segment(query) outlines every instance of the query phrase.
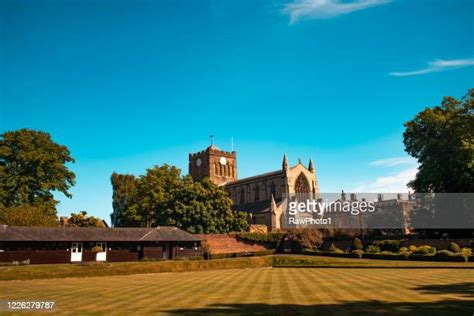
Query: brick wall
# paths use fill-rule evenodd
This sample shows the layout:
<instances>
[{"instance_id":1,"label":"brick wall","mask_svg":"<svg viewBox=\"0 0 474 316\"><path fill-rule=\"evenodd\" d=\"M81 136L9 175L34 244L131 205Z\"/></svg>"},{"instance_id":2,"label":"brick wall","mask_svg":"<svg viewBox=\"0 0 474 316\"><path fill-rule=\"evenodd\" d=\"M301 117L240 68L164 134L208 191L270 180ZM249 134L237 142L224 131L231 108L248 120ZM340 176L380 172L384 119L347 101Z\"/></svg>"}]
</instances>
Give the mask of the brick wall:
<instances>
[{"instance_id":1,"label":"brick wall","mask_svg":"<svg viewBox=\"0 0 474 316\"><path fill-rule=\"evenodd\" d=\"M125 250L113 250L107 252L107 261L110 262L120 262L131 261L135 261L139 260L139 256L138 252Z\"/></svg>"},{"instance_id":2,"label":"brick wall","mask_svg":"<svg viewBox=\"0 0 474 316\"><path fill-rule=\"evenodd\" d=\"M69 263L71 259L71 253L68 251L61 251L16 251L0 252L0 262L6 262L10 263L13 261L23 261L29 259L31 264L38 264L61 263Z\"/></svg>"},{"instance_id":3,"label":"brick wall","mask_svg":"<svg viewBox=\"0 0 474 316\"><path fill-rule=\"evenodd\" d=\"M163 255L162 246L144 246L143 251L143 256L150 259L162 259L163 257Z\"/></svg>"}]
</instances>

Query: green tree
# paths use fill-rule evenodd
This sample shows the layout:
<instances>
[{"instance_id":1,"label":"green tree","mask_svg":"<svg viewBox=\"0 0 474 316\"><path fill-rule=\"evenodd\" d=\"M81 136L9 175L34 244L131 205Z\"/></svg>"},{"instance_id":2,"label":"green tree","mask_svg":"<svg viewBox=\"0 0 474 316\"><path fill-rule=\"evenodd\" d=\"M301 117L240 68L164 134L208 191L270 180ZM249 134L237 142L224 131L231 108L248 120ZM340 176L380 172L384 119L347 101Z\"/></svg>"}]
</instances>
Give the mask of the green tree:
<instances>
[{"instance_id":1,"label":"green tree","mask_svg":"<svg viewBox=\"0 0 474 316\"><path fill-rule=\"evenodd\" d=\"M248 226L245 212L236 212L231 209L232 201L224 190L207 179L205 179L201 182L195 182L189 177L185 177L166 204L163 210L157 213L157 223L163 225L170 225L178 227L193 233L221 233L246 230Z\"/></svg>"},{"instance_id":2,"label":"green tree","mask_svg":"<svg viewBox=\"0 0 474 316\"><path fill-rule=\"evenodd\" d=\"M193 233L218 233L247 230L246 212L238 212L231 210L232 202L227 193L220 187L205 179L201 182L195 182L188 176L182 177L178 168L166 164L147 169L146 174L137 179L127 175L112 175L112 182L114 189L114 213L112 217L115 226L145 226L170 225L178 227Z\"/></svg>"},{"instance_id":3,"label":"green tree","mask_svg":"<svg viewBox=\"0 0 474 316\"><path fill-rule=\"evenodd\" d=\"M68 191L75 183L75 174L67 168L66 164L74 161L67 147L58 144L53 141L48 133L26 129L21 130L6 132L1 135L0 142L0 206L2 206L2 212L10 214L12 210L21 211L29 210L33 213L42 210L45 217L44 222L49 222L50 218L56 216L56 206L58 202L54 199L53 192L60 192L68 197L72 197ZM30 225L36 225L40 221L34 220ZM29 225L27 221L23 224Z\"/></svg>"},{"instance_id":4,"label":"green tree","mask_svg":"<svg viewBox=\"0 0 474 316\"><path fill-rule=\"evenodd\" d=\"M440 105L433 108L427 108L410 121L405 124L406 130L403 135L406 151L419 161L419 168L415 179L408 184L417 192L445 192L449 193L460 192L474 192L474 89L470 89L468 93L460 100L450 97L445 97Z\"/></svg>"},{"instance_id":5,"label":"green tree","mask_svg":"<svg viewBox=\"0 0 474 316\"><path fill-rule=\"evenodd\" d=\"M56 216L48 213L51 211L40 206L33 206L24 204L17 206L6 207L4 206L0 206L0 224L4 224L12 226L48 226L50 227L58 225Z\"/></svg>"},{"instance_id":6,"label":"green tree","mask_svg":"<svg viewBox=\"0 0 474 316\"><path fill-rule=\"evenodd\" d=\"M111 177L111 181L113 190L113 200L112 204L113 208L113 212L111 215L111 222L114 227L128 227L140 226L143 217L138 214L135 201L137 197L137 179L132 175L126 174L124 175L113 173Z\"/></svg>"},{"instance_id":7,"label":"green tree","mask_svg":"<svg viewBox=\"0 0 474 316\"><path fill-rule=\"evenodd\" d=\"M164 225L162 220L157 224L157 220L170 202L172 200L176 197L177 193L181 188L181 183L182 179L180 175L180 170L174 166L165 164L162 166L157 166L147 169L145 174L138 179L137 188L137 195L136 199L138 216L141 216L141 226L154 226L158 224Z\"/></svg>"},{"instance_id":8,"label":"green tree","mask_svg":"<svg viewBox=\"0 0 474 316\"><path fill-rule=\"evenodd\" d=\"M104 227L103 221L100 219L93 216L87 216L87 212L86 211L82 211L79 213L71 213L71 215L69 219L68 218L68 223L74 225L78 227Z\"/></svg>"}]
</instances>

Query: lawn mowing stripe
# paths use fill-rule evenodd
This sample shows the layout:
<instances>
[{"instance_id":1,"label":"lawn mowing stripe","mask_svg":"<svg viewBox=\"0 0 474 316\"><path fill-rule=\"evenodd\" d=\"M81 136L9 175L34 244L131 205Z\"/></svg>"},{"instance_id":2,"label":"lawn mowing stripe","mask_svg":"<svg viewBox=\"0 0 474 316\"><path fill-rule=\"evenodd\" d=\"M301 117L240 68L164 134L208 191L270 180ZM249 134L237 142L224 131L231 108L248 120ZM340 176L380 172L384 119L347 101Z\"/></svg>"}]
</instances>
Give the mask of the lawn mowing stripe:
<instances>
[{"instance_id":1,"label":"lawn mowing stripe","mask_svg":"<svg viewBox=\"0 0 474 316\"><path fill-rule=\"evenodd\" d=\"M275 269L272 269L270 273L270 275L269 284L270 284L267 298L266 302L269 304L271 304L273 303L273 299L275 295L276 288L275 281L275 273L272 271Z\"/></svg>"},{"instance_id":2,"label":"lawn mowing stripe","mask_svg":"<svg viewBox=\"0 0 474 316\"><path fill-rule=\"evenodd\" d=\"M236 278L231 282L231 286L225 288L224 292L222 293L225 298L224 298L223 302L226 302L230 298L240 298L245 300L247 294L248 298L249 290L248 285L253 283L254 279L261 273L260 269L256 270L247 270L244 272L240 273L238 278Z\"/></svg>"},{"instance_id":3,"label":"lawn mowing stripe","mask_svg":"<svg viewBox=\"0 0 474 316\"><path fill-rule=\"evenodd\" d=\"M457 293L430 293L415 289L427 285L448 285L468 282L474 275L463 270L406 270L401 274L401 270L373 269L280 269L262 268L260 269L224 270L107 277L45 280L0 283L0 296L7 299L28 298L39 293L56 297L60 305L59 314L95 313L122 314L155 314L164 308L161 304L162 300L168 299L168 309L190 309L208 306L215 303L234 304L263 303L303 305L302 295L307 301L308 305L323 305L328 307L327 312L331 312L336 300L341 301L341 297L346 301L358 301L362 310L366 301L368 311L377 311L368 305L371 300L394 302L396 307L398 302L433 302L447 300L474 301ZM290 313L293 311L283 310L275 306L275 312ZM334 305L338 311L344 312L343 305ZM398 310L388 310L381 305L381 310L394 313ZM63 296L57 296L62 291Z\"/></svg>"},{"instance_id":4,"label":"lawn mowing stripe","mask_svg":"<svg viewBox=\"0 0 474 316\"><path fill-rule=\"evenodd\" d=\"M150 293L150 289L157 288L164 292L169 288L171 289L175 288L172 283L167 281L170 277L170 275L164 274L157 277L159 278L147 276L147 279L142 281L140 277L138 282L137 280L138 285L133 286L132 284L128 283L130 278L131 277L120 277L117 281L117 277L110 279L104 280L104 286L109 287L114 283L118 289L117 293L122 293L124 289L119 289L123 286L123 282L127 282L127 288L134 288L134 296L137 301L145 301L149 296L154 302L155 298L151 295L154 295L154 293ZM121 300L117 301L116 295L112 299L111 304L104 304L104 311L107 311L107 306L114 306L114 310L120 310L122 305L127 305L130 303L125 300ZM103 302L108 299L103 294L99 292L97 295L99 299ZM182 281L185 277L184 275L178 274L176 275L178 283ZM158 276L157 274L152 276ZM205 279L205 276L201 277Z\"/></svg>"},{"instance_id":5,"label":"lawn mowing stripe","mask_svg":"<svg viewBox=\"0 0 474 316\"><path fill-rule=\"evenodd\" d=\"M173 278L173 274L166 275L164 282L168 284L164 289L160 289L159 293L152 292L153 297L145 301L141 304L142 312L151 311L156 311L157 307L161 310L169 308L174 308L173 304L180 302L187 297L196 297L198 293L202 293L202 287L206 285L207 281L213 277L213 273L197 273L187 272L182 274L182 280L179 282ZM159 306L153 304L158 300Z\"/></svg>"},{"instance_id":6,"label":"lawn mowing stripe","mask_svg":"<svg viewBox=\"0 0 474 316\"><path fill-rule=\"evenodd\" d=\"M281 279L280 282L280 296L281 304L286 304L284 303L288 301L288 299L293 302L297 302L297 296L293 293L292 289L289 285L289 280L291 277L291 269L283 269L283 273L280 274ZM275 273L279 273L276 271L272 272Z\"/></svg>"},{"instance_id":7,"label":"lawn mowing stripe","mask_svg":"<svg viewBox=\"0 0 474 316\"><path fill-rule=\"evenodd\" d=\"M232 295L232 291L239 287L245 279L247 275L248 269L244 269L242 270L234 270L226 271L227 275L225 279L219 278L218 274L212 274L211 280L219 279L218 283L214 281L216 290L214 291L210 291L211 295L207 295L206 298L207 305L212 304L217 304L224 303L224 300L229 298L229 295ZM180 304L187 306L202 305L197 303L203 303L203 299L194 295L190 295L180 300Z\"/></svg>"},{"instance_id":8,"label":"lawn mowing stripe","mask_svg":"<svg viewBox=\"0 0 474 316\"><path fill-rule=\"evenodd\" d=\"M325 304L331 303L335 303L334 302L333 298L327 293L330 292L330 287L326 286L323 277L327 276L327 272L324 270L311 269L307 270L307 274L308 278L307 278L315 289L313 292L317 298L317 302L318 301Z\"/></svg>"},{"instance_id":9,"label":"lawn mowing stripe","mask_svg":"<svg viewBox=\"0 0 474 316\"><path fill-rule=\"evenodd\" d=\"M349 271L344 271L343 274L345 273L348 274L348 278L352 278L358 286L359 290L362 294L361 297L368 299L380 299L382 290L387 284L391 284L392 282L389 277L384 274L383 275L374 270L375 271L368 272L364 270L356 270L351 272ZM363 294L369 292L369 295Z\"/></svg>"},{"instance_id":10,"label":"lawn mowing stripe","mask_svg":"<svg viewBox=\"0 0 474 316\"><path fill-rule=\"evenodd\" d=\"M143 280L143 285L139 288L142 289L136 293L139 295L135 295L134 299L141 302L139 309L141 313L143 308L154 308L154 304L160 299L160 295L166 295L168 288L172 289L176 289L176 283L172 283L177 281L177 284L184 283L186 282L185 275L179 274L178 280L174 279L173 275L167 274L160 275L156 274L151 276L149 276L147 280ZM132 312L137 312L137 308L122 307L122 303L114 307L114 311L120 311L123 313L127 311ZM197 278L196 282L205 277L201 276L201 278ZM170 278L173 278L173 282L170 282ZM154 292L158 289L158 293ZM128 302L124 299L125 303Z\"/></svg>"},{"instance_id":11,"label":"lawn mowing stripe","mask_svg":"<svg viewBox=\"0 0 474 316\"><path fill-rule=\"evenodd\" d=\"M365 273L364 278L365 282L369 282L376 286L370 285L370 288L377 289L376 295L377 297L384 296L385 291L390 293L390 300L393 301L406 302L414 299L417 301L422 300L420 301L427 300L422 295L406 287L407 283L411 281L417 283L421 280L412 280L409 276L403 279L401 279L397 273L380 270L375 270L370 273Z\"/></svg>"},{"instance_id":12,"label":"lawn mowing stripe","mask_svg":"<svg viewBox=\"0 0 474 316\"><path fill-rule=\"evenodd\" d=\"M416 291L417 287L424 284L426 285L430 285L434 282L438 283L437 278L440 271L439 270L433 271L429 274L425 273L415 276L409 273L402 278L393 274L389 275L392 279L391 284L392 288L388 290L397 289L398 296L402 296L404 293L408 298L408 300L415 301L429 301L432 299L424 293L419 292L421 291ZM403 296L401 300L406 300Z\"/></svg>"},{"instance_id":13,"label":"lawn mowing stripe","mask_svg":"<svg viewBox=\"0 0 474 316\"><path fill-rule=\"evenodd\" d=\"M241 289L235 293L236 295L237 302L242 302L249 303L254 302L259 299L256 296L257 291L257 287L265 286L266 281L266 277L268 277L268 273L273 270L270 268L258 268L253 270L249 272L248 278L244 279L247 286L241 286Z\"/></svg>"},{"instance_id":14,"label":"lawn mowing stripe","mask_svg":"<svg viewBox=\"0 0 474 316\"><path fill-rule=\"evenodd\" d=\"M123 283L127 279L122 278L105 279L101 278L96 280L98 282L89 292L71 299L67 298L62 300L63 302L62 307L67 310L70 309L77 308L82 311L87 312L87 311L102 312L109 310L109 306L113 305L116 309L124 300L117 300L117 296L125 292L126 290ZM100 302L100 306L95 306L83 305L81 301L77 302L77 297L93 297L92 302L96 301ZM142 284L136 284L134 282L131 284L127 282L126 286L134 288L134 293L140 294L146 285ZM77 282L76 286L80 288L84 287L87 288L88 279L76 279L75 282Z\"/></svg>"},{"instance_id":15,"label":"lawn mowing stripe","mask_svg":"<svg viewBox=\"0 0 474 316\"><path fill-rule=\"evenodd\" d=\"M270 273L271 278L270 279L271 284L270 285L270 295L268 299L267 303L274 306L274 310L272 310L274 313L281 314L285 313L285 309L283 305L285 302L282 295L283 287L282 275L283 275L285 269L282 269L282 273L278 273L277 269L272 269Z\"/></svg>"},{"instance_id":16,"label":"lawn mowing stripe","mask_svg":"<svg viewBox=\"0 0 474 316\"><path fill-rule=\"evenodd\" d=\"M140 282L141 278L132 282L131 282L130 278L124 277L118 277L120 278L105 279L101 279L100 287L93 290L97 291L95 299L100 301L104 303L98 310L94 308L93 310L103 312L110 311L109 306L113 305L115 311L120 311L122 308L122 306L127 306L126 300L117 300L117 295L123 294L127 294L127 288L133 288L134 290L135 299L142 300L148 291L150 285L146 282ZM87 310L91 310L89 307Z\"/></svg>"},{"instance_id":17,"label":"lawn mowing stripe","mask_svg":"<svg viewBox=\"0 0 474 316\"><path fill-rule=\"evenodd\" d=\"M425 282L420 275L417 275L417 278L413 278L409 272L400 279L400 275L393 272L386 272L382 274L382 270L377 270L373 272L381 276L380 277L381 285L378 290L380 292L391 292L390 296L393 301L393 297L394 298L399 301L405 301L416 298L416 300L424 300L424 297L418 293L417 293L406 287L407 284L417 284ZM426 282L429 282L427 278Z\"/></svg>"},{"instance_id":18,"label":"lawn mowing stripe","mask_svg":"<svg viewBox=\"0 0 474 316\"><path fill-rule=\"evenodd\" d=\"M325 307L321 310L321 305L328 305L336 303L333 298L329 293L330 288L325 285L324 282L320 282L323 280L322 277L328 277L323 270L314 270L308 269L310 270L305 270L306 274L306 279L309 284L311 284L311 301L312 301L311 305L319 305L318 310L326 313L333 313L329 307Z\"/></svg>"},{"instance_id":19,"label":"lawn mowing stripe","mask_svg":"<svg viewBox=\"0 0 474 316\"><path fill-rule=\"evenodd\" d=\"M224 304L231 304L234 302L247 303L251 300L248 299L253 297L251 292L254 286L258 282L259 276L264 272L260 269L253 269L246 271L248 273L240 273L239 278L235 278L229 287L226 287L222 294L223 298L221 301Z\"/></svg>"},{"instance_id":20,"label":"lawn mowing stripe","mask_svg":"<svg viewBox=\"0 0 474 316\"><path fill-rule=\"evenodd\" d=\"M380 283L380 280L376 278L370 278L367 274L361 275L358 274L357 271L343 270L337 273L340 274L340 279L345 280L351 280L351 286L353 286L357 289L358 293L357 300L368 300L366 301L372 300L376 297L378 293L372 289L376 289Z\"/></svg>"},{"instance_id":21,"label":"lawn mowing stripe","mask_svg":"<svg viewBox=\"0 0 474 316\"><path fill-rule=\"evenodd\" d=\"M359 278L359 280L357 276L361 271L354 271L349 277L361 282L358 287L360 293L367 292L367 287L361 286L365 283L369 283L369 290L371 294L370 299L380 300L385 298L384 294L387 290L390 291L390 298L392 301L394 297L396 301L406 301L410 297L400 292L403 287L401 283L399 287L397 284L402 282L395 281L396 279L385 274L379 274L378 271L373 271L364 274L364 278Z\"/></svg>"},{"instance_id":22,"label":"lawn mowing stripe","mask_svg":"<svg viewBox=\"0 0 474 316\"><path fill-rule=\"evenodd\" d=\"M315 275L314 272L309 269L305 270L301 270L301 273L297 273L301 284L304 284L304 287L308 289L310 294L307 299L314 304L314 303L321 304L323 303L322 295L320 294L321 292L321 282L315 281L314 280ZM300 271L295 271L298 272Z\"/></svg>"},{"instance_id":23,"label":"lawn mowing stripe","mask_svg":"<svg viewBox=\"0 0 474 316\"><path fill-rule=\"evenodd\" d=\"M180 295L173 297L169 297L163 300L165 303L161 305L163 310L170 309L178 309L186 307L193 308L191 307L196 307L196 303L202 303L200 305L204 306L208 304L209 295L217 292L229 284L239 270L227 270L218 274L210 272L205 280L209 280L209 282L200 282L194 286L193 286L181 291ZM203 295L204 293L208 293L204 299ZM169 305L171 300L174 305ZM179 305L175 304L179 301Z\"/></svg>"},{"instance_id":24,"label":"lawn mowing stripe","mask_svg":"<svg viewBox=\"0 0 474 316\"><path fill-rule=\"evenodd\" d=\"M288 282L290 287L295 289L296 294L295 296L297 299L296 303L302 305L311 305L312 303L309 298L312 294L312 291L303 279L302 276L305 270L291 269L289 272Z\"/></svg>"},{"instance_id":25,"label":"lawn mowing stripe","mask_svg":"<svg viewBox=\"0 0 474 316\"><path fill-rule=\"evenodd\" d=\"M331 288L331 295L335 301L355 301L360 300L358 296L359 292L359 284L355 281L353 277L353 273L349 274L349 273L345 274L335 273L336 271L331 270L329 275L332 275L331 280L332 284L336 286ZM333 288L337 288L339 291L333 291Z\"/></svg>"},{"instance_id":26,"label":"lawn mowing stripe","mask_svg":"<svg viewBox=\"0 0 474 316\"><path fill-rule=\"evenodd\" d=\"M160 293L166 291L167 287L170 286L167 282L168 277L159 277L156 275L152 275L146 280L139 280L138 285L134 286L134 295L136 300L141 302L154 301L156 300L156 294L150 290L159 289ZM117 303L115 303L114 310L118 312L127 310L129 303L125 300L121 300ZM132 284L128 283L130 279L124 279L127 283L127 287L132 287ZM117 285L122 283L116 282ZM180 275L180 281L182 278Z\"/></svg>"},{"instance_id":27,"label":"lawn mowing stripe","mask_svg":"<svg viewBox=\"0 0 474 316\"><path fill-rule=\"evenodd\" d=\"M253 294L252 296L253 300L260 302L268 303L268 298L267 293L269 293L271 289L271 275L273 272L273 268L264 268L258 278L254 283L252 288Z\"/></svg>"}]
</instances>

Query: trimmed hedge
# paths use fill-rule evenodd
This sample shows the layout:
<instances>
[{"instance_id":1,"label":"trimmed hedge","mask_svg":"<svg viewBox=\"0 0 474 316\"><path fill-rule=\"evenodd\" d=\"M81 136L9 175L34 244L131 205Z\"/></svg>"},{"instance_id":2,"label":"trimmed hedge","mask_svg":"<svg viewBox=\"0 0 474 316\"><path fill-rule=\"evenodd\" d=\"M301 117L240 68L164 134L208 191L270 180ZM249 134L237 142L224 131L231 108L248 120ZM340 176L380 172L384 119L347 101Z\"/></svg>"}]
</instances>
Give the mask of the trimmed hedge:
<instances>
[{"instance_id":1,"label":"trimmed hedge","mask_svg":"<svg viewBox=\"0 0 474 316\"><path fill-rule=\"evenodd\" d=\"M360 239L356 237L353 241L352 246L352 250L363 250L363 244L361 240Z\"/></svg>"},{"instance_id":2,"label":"trimmed hedge","mask_svg":"<svg viewBox=\"0 0 474 316\"><path fill-rule=\"evenodd\" d=\"M241 258L230 260L197 260L177 261L135 262L105 263L97 263L88 265L70 264L46 265L40 265L13 267L0 267L0 280L24 280L75 277L87 277L140 274L170 272L183 272L207 270L234 269L265 267L272 267L272 257L253 257L251 258Z\"/></svg>"},{"instance_id":3,"label":"trimmed hedge","mask_svg":"<svg viewBox=\"0 0 474 316\"><path fill-rule=\"evenodd\" d=\"M455 253L457 253L461 252L461 248L457 243L453 242L451 242L449 246L449 250Z\"/></svg>"},{"instance_id":4,"label":"trimmed hedge","mask_svg":"<svg viewBox=\"0 0 474 316\"><path fill-rule=\"evenodd\" d=\"M459 255L452 256L438 255L427 255L400 253L399 254L388 252L380 253L376 254L370 253L363 253L360 258L358 253L337 253L325 251L304 251L302 254L306 255L317 256L335 257L344 258L356 258L371 259L394 260L400 260L407 261L405 260L420 261L449 262L461 262L465 261L465 258ZM469 256L470 261L474 261L474 256Z\"/></svg>"},{"instance_id":5,"label":"trimmed hedge","mask_svg":"<svg viewBox=\"0 0 474 316\"><path fill-rule=\"evenodd\" d=\"M212 254L212 253L208 255L208 259L221 259L230 258L247 257L262 256L266 256L274 254L276 250L274 249L270 249L266 250L253 252L231 253Z\"/></svg>"},{"instance_id":6,"label":"trimmed hedge","mask_svg":"<svg viewBox=\"0 0 474 316\"><path fill-rule=\"evenodd\" d=\"M236 237L241 240L253 243L268 245L272 248L278 249L282 241L284 234L281 232L271 233L273 232L267 233L257 233L241 232L243 233L238 233L237 232Z\"/></svg>"},{"instance_id":7,"label":"trimmed hedge","mask_svg":"<svg viewBox=\"0 0 474 316\"><path fill-rule=\"evenodd\" d=\"M336 257L343 258L358 258L360 257L356 254L350 253L341 252L343 253L336 252L320 251L303 251L302 253L303 255L318 256Z\"/></svg>"},{"instance_id":8,"label":"trimmed hedge","mask_svg":"<svg viewBox=\"0 0 474 316\"><path fill-rule=\"evenodd\" d=\"M401 243L405 242L407 240L379 240L373 242L373 245L378 246L381 250L382 251L399 252L400 247Z\"/></svg>"}]
</instances>

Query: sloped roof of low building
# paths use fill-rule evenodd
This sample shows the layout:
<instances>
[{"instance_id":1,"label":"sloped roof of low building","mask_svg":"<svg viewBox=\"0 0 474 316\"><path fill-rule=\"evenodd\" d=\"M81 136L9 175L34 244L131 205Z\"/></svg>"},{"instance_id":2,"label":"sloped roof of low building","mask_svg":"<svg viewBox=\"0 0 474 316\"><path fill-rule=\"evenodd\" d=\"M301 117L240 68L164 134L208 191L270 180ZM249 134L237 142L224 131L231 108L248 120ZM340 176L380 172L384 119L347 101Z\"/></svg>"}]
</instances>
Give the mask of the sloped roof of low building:
<instances>
[{"instance_id":1,"label":"sloped roof of low building","mask_svg":"<svg viewBox=\"0 0 474 316\"><path fill-rule=\"evenodd\" d=\"M27 227L0 225L0 241L95 241L119 241L123 242L154 241L199 241L200 238L175 227L164 226L153 228L116 228L94 227Z\"/></svg>"}]
</instances>

